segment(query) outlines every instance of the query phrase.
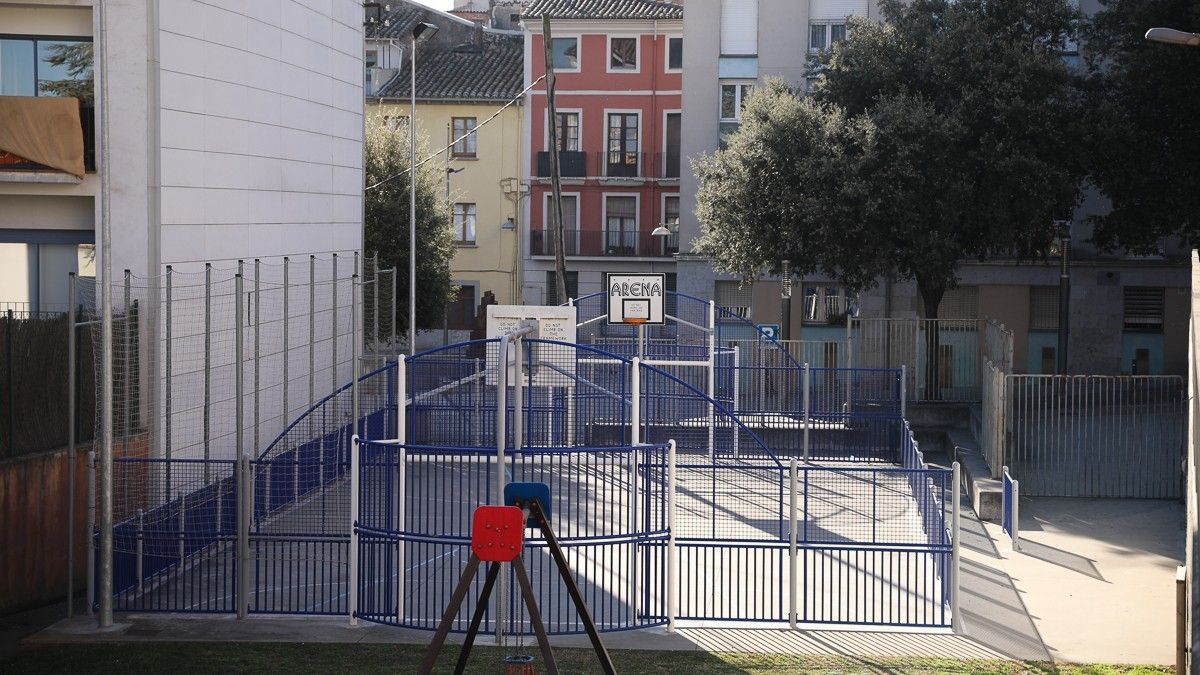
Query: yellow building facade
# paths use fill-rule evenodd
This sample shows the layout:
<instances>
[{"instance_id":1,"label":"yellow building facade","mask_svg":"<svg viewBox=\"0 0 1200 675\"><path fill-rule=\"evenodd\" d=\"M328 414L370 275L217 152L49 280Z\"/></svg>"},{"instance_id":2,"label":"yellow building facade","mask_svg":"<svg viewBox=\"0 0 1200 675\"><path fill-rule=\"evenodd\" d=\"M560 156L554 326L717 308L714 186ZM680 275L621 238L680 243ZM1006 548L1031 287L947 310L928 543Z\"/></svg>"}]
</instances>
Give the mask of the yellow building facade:
<instances>
[{"instance_id":1,"label":"yellow building facade","mask_svg":"<svg viewBox=\"0 0 1200 675\"><path fill-rule=\"evenodd\" d=\"M522 243L519 228L528 197L522 185L523 108L520 96L524 81L523 38L519 33L482 28L457 17L406 1L391 5L386 26L367 36L368 81L381 84L367 95L368 114L380 114L396 125L407 125L410 114L410 31L417 22L432 23L439 28L432 39L424 39L417 45L416 132L430 154L451 146L431 161L443 184L447 211L452 215L457 249L452 262L453 279L460 287L459 299L447 311L447 329L468 330L477 328L480 303L521 304Z\"/></svg>"}]
</instances>

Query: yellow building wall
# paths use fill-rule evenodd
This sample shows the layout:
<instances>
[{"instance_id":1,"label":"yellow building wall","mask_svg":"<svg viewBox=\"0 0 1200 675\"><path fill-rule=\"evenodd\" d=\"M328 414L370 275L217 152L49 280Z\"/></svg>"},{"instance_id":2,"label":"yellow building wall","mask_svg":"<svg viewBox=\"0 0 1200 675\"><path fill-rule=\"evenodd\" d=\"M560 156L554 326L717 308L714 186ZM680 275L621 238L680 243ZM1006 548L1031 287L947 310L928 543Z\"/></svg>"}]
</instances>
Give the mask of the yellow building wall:
<instances>
[{"instance_id":1,"label":"yellow building wall","mask_svg":"<svg viewBox=\"0 0 1200 675\"><path fill-rule=\"evenodd\" d=\"M507 230L502 226L510 218L515 225L521 222L520 209L527 205L520 195L520 156L522 141L521 106L512 106L478 130L476 141L476 156L472 158L451 157L447 152L432 161L448 190L447 210L455 203L476 203L476 231L474 244L460 244L451 263L455 282L464 286L475 286L477 304L486 291L491 291L499 304L519 304L520 255L519 224ZM492 103L417 102L417 131L431 154L450 143L452 117L474 117L478 125L491 117L502 104ZM387 115L408 117L411 108L407 103L369 103L369 108ZM461 170L450 175L446 169Z\"/></svg>"}]
</instances>

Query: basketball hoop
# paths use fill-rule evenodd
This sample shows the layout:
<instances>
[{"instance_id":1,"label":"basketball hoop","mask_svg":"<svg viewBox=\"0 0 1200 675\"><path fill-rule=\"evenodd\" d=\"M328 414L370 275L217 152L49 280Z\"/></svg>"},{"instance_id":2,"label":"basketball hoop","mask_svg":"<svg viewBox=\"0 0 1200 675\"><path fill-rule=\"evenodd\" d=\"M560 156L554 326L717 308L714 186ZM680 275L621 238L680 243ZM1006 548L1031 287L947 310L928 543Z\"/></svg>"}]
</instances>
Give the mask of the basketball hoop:
<instances>
[{"instance_id":1,"label":"basketball hoop","mask_svg":"<svg viewBox=\"0 0 1200 675\"><path fill-rule=\"evenodd\" d=\"M636 325L642 325L647 323L647 319L644 317L637 317L627 316L623 318L623 324Z\"/></svg>"}]
</instances>

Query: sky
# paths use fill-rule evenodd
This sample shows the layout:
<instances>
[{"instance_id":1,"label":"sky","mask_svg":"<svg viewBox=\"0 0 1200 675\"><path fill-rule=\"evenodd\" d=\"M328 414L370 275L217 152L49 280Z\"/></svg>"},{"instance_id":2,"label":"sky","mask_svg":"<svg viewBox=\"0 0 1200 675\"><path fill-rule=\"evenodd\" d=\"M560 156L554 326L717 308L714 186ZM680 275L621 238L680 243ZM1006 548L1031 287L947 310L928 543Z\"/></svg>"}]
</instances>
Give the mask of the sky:
<instances>
[{"instance_id":1,"label":"sky","mask_svg":"<svg viewBox=\"0 0 1200 675\"><path fill-rule=\"evenodd\" d=\"M417 2L440 10L447 11L451 9L454 3L454 0L416 0Z\"/></svg>"}]
</instances>

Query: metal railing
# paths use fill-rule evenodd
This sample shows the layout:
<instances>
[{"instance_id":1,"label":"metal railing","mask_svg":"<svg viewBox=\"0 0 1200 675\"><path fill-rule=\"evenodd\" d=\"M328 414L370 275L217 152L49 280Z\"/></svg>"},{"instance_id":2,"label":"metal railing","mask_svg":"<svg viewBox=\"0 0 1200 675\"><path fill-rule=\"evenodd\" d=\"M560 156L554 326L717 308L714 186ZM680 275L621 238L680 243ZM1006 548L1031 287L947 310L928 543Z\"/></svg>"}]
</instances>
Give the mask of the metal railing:
<instances>
[{"instance_id":1,"label":"metal railing","mask_svg":"<svg viewBox=\"0 0 1200 675\"><path fill-rule=\"evenodd\" d=\"M915 401L975 402L981 399L980 376L986 320L970 319L851 318L848 329L853 345L853 362L855 366L878 368L907 367L910 398Z\"/></svg>"},{"instance_id":2,"label":"metal railing","mask_svg":"<svg viewBox=\"0 0 1200 675\"><path fill-rule=\"evenodd\" d=\"M663 257L672 255L678 251L678 234L663 236L656 236L646 231L610 231L598 230L564 230L564 256ZM534 230L530 231L530 246L531 256L551 256L555 254L556 246L552 230Z\"/></svg>"},{"instance_id":3,"label":"metal railing","mask_svg":"<svg viewBox=\"0 0 1200 675\"><path fill-rule=\"evenodd\" d=\"M1006 465L1002 469L1002 491L1003 495L1002 514L1002 531L1009 536L1012 550L1016 551L1020 549L1019 534L1019 482L1012 477Z\"/></svg>"},{"instance_id":4,"label":"metal railing","mask_svg":"<svg viewBox=\"0 0 1200 675\"><path fill-rule=\"evenodd\" d=\"M1182 495L1187 395L1182 378L1173 376L1017 375L1006 375L1004 416L994 434L1003 434L1003 453L994 458L995 466L1007 465L1029 495L1087 497L1174 499Z\"/></svg>"}]
</instances>

